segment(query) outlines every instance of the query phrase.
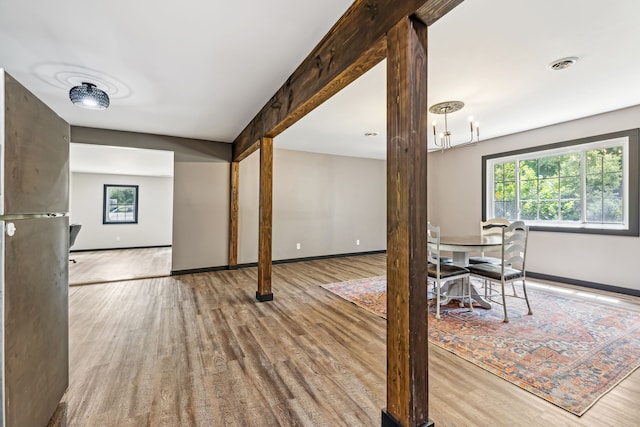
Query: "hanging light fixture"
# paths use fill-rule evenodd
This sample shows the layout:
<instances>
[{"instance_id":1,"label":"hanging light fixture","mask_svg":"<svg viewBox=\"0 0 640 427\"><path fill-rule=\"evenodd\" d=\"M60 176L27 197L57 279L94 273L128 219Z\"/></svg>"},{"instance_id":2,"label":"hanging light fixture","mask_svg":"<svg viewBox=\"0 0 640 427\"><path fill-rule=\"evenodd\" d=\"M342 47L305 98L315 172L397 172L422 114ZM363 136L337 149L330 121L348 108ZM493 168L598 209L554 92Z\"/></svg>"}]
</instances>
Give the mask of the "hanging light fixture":
<instances>
[{"instance_id":1,"label":"hanging light fixture","mask_svg":"<svg viewBox=\"0 0 640 427\"><path fill-rule=\"evenodd\" d=\"M451 142L451 133L448 129L447 114L459 111L464 107L464 103L460 101L445 101L447 102L438 103L433 105L429 108L429 112L436 114L444 114L444 130L438 136L436 129L437 122L433 121L432 125L435 145L443 150L480 141L479 140L479 122L473 122L473 117L469 117L469 125L470 135L469 140L461 143L452 145Z\"/></svg>"},{"instance_id":2,"label":"hanging light fixture","mask_svg":"<svg viewBox=\"0 0 640 427\"><path fill-rule=\"evenodd\" d=\"M102 90L97 88L93 83L84 82L79 86L72 87L69 93L69 98L74 104L84 108L101 110L107 108L110 102L107 93Z\"/></svg>"}]
</instances>

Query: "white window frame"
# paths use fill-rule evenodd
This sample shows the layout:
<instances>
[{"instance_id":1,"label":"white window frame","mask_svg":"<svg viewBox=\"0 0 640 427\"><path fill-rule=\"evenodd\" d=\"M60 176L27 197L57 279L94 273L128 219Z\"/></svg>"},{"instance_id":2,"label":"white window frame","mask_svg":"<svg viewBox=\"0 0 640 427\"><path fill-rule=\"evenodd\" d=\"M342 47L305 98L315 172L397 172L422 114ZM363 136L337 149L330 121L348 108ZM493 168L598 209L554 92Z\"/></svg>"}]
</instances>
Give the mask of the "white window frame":
<instances>
[{"instance_id":1,"label":"white window frame","mask_svg":"<svg viewBox=\"0 0 640 427\"><path fill-rule=\"evenodd\" d=\"M553 144L505 153L501 153L483 157L483 219L492 218L497 216L494 211L494 165L509 162L515 162L516 190L516 215L520 218L519 165L520 161L577 153L581 155L581 173L582 189L581 194L582 204L581 221L554 221L524 220L532 230L606 234L614 234L638 236L638 207L633 205L638 205L638 167L637 163L638 153L638 128L627 131ZM622 147L623 163L622 167L623 181L623 222L616 224L586 222L586 191L585 186L586 172L586 164L585 159L587 150Z\"/></svg>"}]
</instances>

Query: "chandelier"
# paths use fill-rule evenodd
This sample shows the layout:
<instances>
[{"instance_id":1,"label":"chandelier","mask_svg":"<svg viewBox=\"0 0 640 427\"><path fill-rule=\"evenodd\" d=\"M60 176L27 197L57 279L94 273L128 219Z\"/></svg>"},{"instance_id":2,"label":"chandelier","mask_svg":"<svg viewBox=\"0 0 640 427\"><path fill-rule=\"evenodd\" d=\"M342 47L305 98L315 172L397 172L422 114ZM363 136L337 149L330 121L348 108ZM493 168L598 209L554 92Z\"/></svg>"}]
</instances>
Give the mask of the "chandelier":
<instances>
[{"instance_id":1,"label":"chandelier","mask_svg":"<svg viewBox=\"0 0 640 427\"><path fill-rule=\"evenodd\" d=\"M460 110L464 107L464 103L460 101L447 101L432 105L429 109L429 112L436 114L444 114L444 129L438 136L436 129L437 122L433 121L432 126L433 128L434 142L437 147L443 150L463 145L465 145L479 141L479 122L473 122L473 117L469 117L469 127L470 135L468 140L464 142L452 145L451 142L451 132L448 128L447 115Z\"/></svg>"}]
</instances>

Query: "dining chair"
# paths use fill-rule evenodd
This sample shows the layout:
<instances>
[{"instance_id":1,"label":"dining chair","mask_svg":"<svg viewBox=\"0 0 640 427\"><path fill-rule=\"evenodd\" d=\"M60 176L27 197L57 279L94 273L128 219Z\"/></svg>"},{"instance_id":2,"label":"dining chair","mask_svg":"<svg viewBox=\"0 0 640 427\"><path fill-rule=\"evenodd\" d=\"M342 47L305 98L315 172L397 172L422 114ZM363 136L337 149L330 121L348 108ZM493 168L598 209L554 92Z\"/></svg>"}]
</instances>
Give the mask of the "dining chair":
<instances>
[{"instance_id":1,"label":"dining chair","mask_svg":"<svg viewBox=\"0 0 640 427\"><path fill-rule=\"evenodd\" d=\"M443 286L446 282L456 280L462 280L461 292L460 295L453 295L450 290L451 285L444 296L448 299L461 299L460 307L464 306L464 300L468 298L470 311L473 311L473 301L471 297L470 273L467 268L457 266L453 264L443 263L440 254L440 227L432 224L428 222L428 269L428 281L433 284L434 292L436 296L436 319L440 319L440 306L443 295Z\"/></svg>"},{"instance_id":2,"label":"dining chair","mask_svg":"<svg viewBox=\"0 0 640 427\"><path fill-rule=\"evenodd\" d=\"M496 235L501 235L502 228L509 226L511 222L503 218L492 218L485 221L480 221L480 232L481 236ZM469 257L469 264L480 264L484 263L497 264L501 262L500 258L488 256L486 256L483 250L479 256Z\"/></svg>"},{"instance_id":3,"label":"dining chair","mask_svg":"<svg viewBox=\"0 0 640 427\"><path fill-rule=\"evenodd\" d=\"M488 263L468 265L471 276L485 280L485 292L489 300L503 305L504 315L504 323L509 322L507 311L506 297L525 299L529 315L533 314L531 308L526 289L526 275L525 268L528 234L528 227L521 221L517 221L502 229L501 263L497 265ZM514 285L512 293L506 295L505 284L513 283L522 281L523 297L516 294ZM500 290L497 289L496 283L500 283ZM496 300L498 296L502 297L501 302Z\"/></svg>"},{"instance_id":4,"label":"dining chair","mask_svg":"<svg viewBox=\"0 0 640 427\"><path fill-rule=\"evenodd\" d=\"M440 263L449 264L453 264L453 259L452 257L444 256L441 255L440 258ZM431 222L429 221L426 223L431 224Z\"/></svg>"}]
</instances>

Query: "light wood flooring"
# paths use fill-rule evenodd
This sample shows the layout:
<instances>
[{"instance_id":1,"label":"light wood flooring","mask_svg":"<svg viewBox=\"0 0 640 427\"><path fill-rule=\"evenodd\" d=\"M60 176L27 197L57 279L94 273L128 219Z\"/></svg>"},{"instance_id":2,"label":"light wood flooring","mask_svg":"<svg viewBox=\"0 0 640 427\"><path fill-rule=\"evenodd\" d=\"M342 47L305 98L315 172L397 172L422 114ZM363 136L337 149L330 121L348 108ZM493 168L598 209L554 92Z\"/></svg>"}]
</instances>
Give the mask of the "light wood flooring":
<instances>
[{"instance_id":1,"label":"light wood flooring","mask_svg":"<svg viewBox=\"0 0 640 427\"><path fill-rule=\"evenodd\" d=\"M70 285L79 285L146 278L169 276L171 269L171 257L172 251L171 247L91 251L73 252L69 256L77 262L69 262L69 279Z\"/></svg>"},{"instance_id":2,"label":"light wood flooring","mask_svg":"<svg viewBox=\"0 0 640 427\"><path fill-rule=\"evenodd\" d=\"M321 284L385 274L385 254L273 265L273 302L259 303L255 300L257 269L253 268L70 288L70 386L64 399L67 426L380 426L380 415L386 399L386 321L320 288ZM436 426L640 426L640 371L636 371L601 399L583 417L577 417L433 345L429 346L429 414Z\"/></svg>"}]
</instances>

